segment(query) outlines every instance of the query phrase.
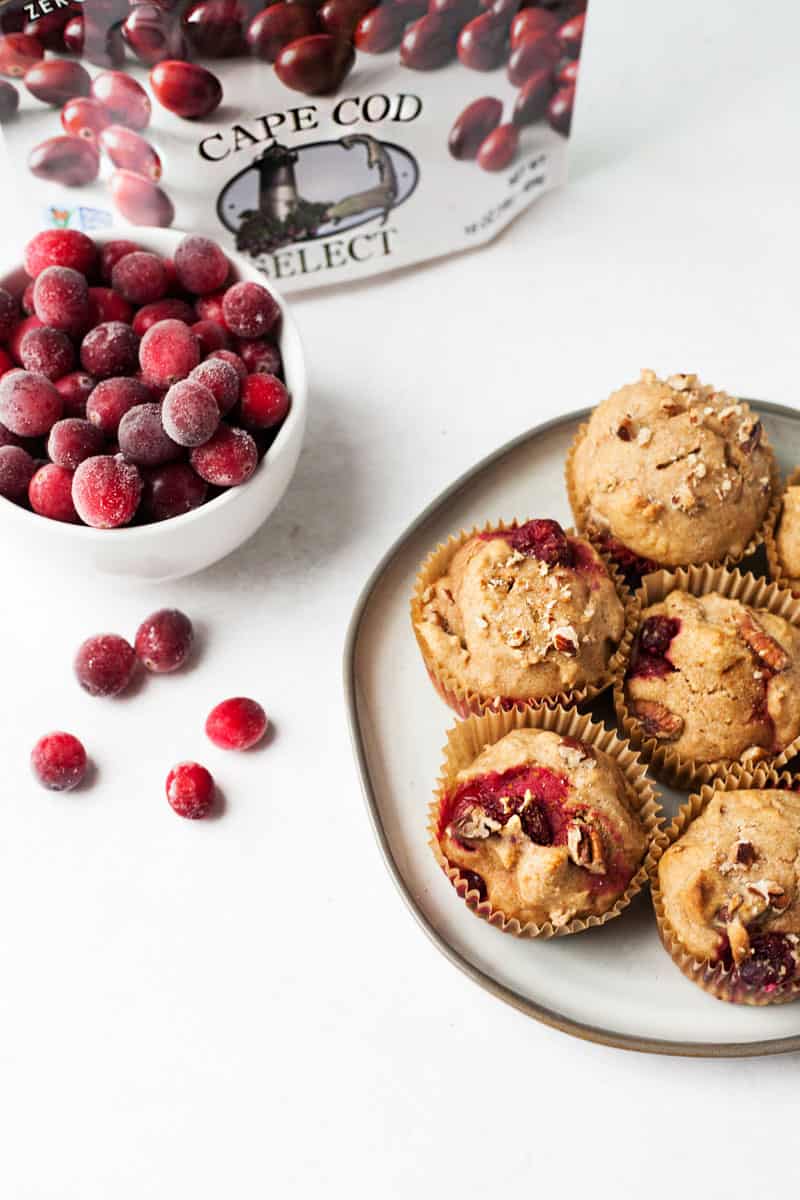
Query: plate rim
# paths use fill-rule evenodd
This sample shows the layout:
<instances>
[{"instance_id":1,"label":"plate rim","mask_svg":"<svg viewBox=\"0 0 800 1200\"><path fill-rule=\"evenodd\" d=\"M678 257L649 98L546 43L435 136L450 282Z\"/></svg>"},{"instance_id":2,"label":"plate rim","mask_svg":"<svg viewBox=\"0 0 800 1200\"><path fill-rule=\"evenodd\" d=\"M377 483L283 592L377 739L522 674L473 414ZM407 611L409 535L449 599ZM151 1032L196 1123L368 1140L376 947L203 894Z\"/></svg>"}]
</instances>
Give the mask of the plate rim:
<instances>
[{"instance_id":1,"label":"plate rim","mask_svg":"<svg viewBox=\"0 0 800 1200\"><path fill-rule=\"evenodd\" d=\"M385 865L408 910L428 938L449 962L484 990L533 1020L584 1041L634 1052L693 1058L737 1058L778 1055L800 1051L800 1035L747 1042L696 1042L652 1038L627 1034L571 1019L546 1006L539 1004L495 979L472 963L448 942L423 912L409 888L395 859L382 821L368 764L363 734L358 716L355 660L361 625L372 594L388 568L405 546L440 510L493 464L519 447L565 425L585 420L594 409L586 407L547 420L512 438L481 459L436 496L391 544L370 573L359 593L347 628L343 658L343 681L349 731L368 816ZM766 401L749 400L756 411L800 421L800 412L787 406Z\"/></svg>"}]
</instances>

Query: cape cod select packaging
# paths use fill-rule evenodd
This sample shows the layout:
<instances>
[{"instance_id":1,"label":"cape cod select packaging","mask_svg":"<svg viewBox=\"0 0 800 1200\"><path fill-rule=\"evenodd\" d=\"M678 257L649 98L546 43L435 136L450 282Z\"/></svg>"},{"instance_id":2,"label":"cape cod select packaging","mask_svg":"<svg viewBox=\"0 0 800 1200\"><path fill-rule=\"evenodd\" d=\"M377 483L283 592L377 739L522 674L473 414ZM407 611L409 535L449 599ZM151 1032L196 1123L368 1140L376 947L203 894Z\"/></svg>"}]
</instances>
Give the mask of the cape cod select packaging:
<instances>
[{"instance_id":1,"label":"cape cod select packaging","mask_svg":"<svg viewBox=\"0 0 800 1200\"><path fill-rule=\"evenodd\" d=\"M524 0L391 0L376 6L369 0L287 0L262 9L257 0L31 0L0 0L0 118L14 173L11 186L24 188L35 223L92 230L118 224L170 225L207 234L251 257L287 291L354 280L487 242L542 193L564 181L586 0L544 0L524 8Z\"/></svg>"}]
</instances>

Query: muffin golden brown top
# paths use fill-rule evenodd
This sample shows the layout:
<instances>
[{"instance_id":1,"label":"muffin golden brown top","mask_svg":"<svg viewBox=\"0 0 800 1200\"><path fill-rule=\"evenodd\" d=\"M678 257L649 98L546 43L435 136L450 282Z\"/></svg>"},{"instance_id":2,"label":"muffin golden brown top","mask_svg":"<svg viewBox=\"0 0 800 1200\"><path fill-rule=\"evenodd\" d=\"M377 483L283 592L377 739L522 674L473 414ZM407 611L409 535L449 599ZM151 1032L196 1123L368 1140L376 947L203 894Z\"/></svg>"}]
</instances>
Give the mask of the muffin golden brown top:
<instances>
[{"instance_id":1,"label":"muffin golden brown top","mask_svg":"<svg viewBox=\"0 0 800 1200\"><path fill-rule=\"evenodd\" d=\"M721 959L737 967L745 985L770 988L791 980L797 971L800 940L800 889L797 882L800 863L800 797L795 792L776 789L729 791L717 790L705 810L664 854L659 863L658 874L665 916L682 946L696 959Z\"/></svg>"},{"instance_id":2,"label":"muffin golden brown top","mask_svg":"<svg viewBox=\"0 0 800 1200\"><path fill-rule=\"evenodd\" d=\"M784 493L782 512L776 534L776 547L782 574L792 587L800 588L800 486L789 486Z\"/></svg>"},{"instance_id":3,"label":"muffin golden brown top","mask_svg":"<svg viewBox=\"0 0 800 1200\"><path fill-rule=\"evenodd\" d=\"M760 421L746 403L700 383L695 375L674 375L663 382L651 371L643 371L639 382L622 387L595 409L571 463L571 482L578 525L610 549L645 560L643 571L656 565L673 566L716 561L741 556L764 519L771 501L773 457Z\"/></svg>"},{"instance_id":4,"label":"muffin golden brown top","mask_svg":"<svg viewBox=\"0 0 800 1200\"><path fill-rule=\"evenodd\" d=\"M634 643L624 686L629 713L640 722L643 735L658 739L682 757L702 763L722 759L751 761L781 752L800 732L800 630L783 618L715 593L698 596L675 590L662 601L645 609Z\"/></svg>"},{"instance_id":5,"label":"muffin golden brown top","mask_svg":"<svg viewBox=\"0 0 800 1200\"><path fill-rule=\"evenodd\" d=\"M444 857L466 875L469 885L490 901L493 909L521 922L562 926L573 919L606 912L625 891L644 858L648 838L637 814L637 796L611 757L579 741L535 728L513 731L483 751L466 770L462 770L443 799L440 811L439 842Z\"/></svg>"},{"instance_id":6,"label":"muffin golden brown top","mask_svg":"<svg viewBox=\"0 0 800 1200\"><path fill-rule=\"evenodd\" d=\"M582 539L567 537L558 522L539 519L510 530L484 532L471 537L455 553L445 573L427 589L415 614L415 628L425 655L436 671L452 677L464 688L488 699L543 699L600 680L624 632L624 610L606 566L591 545Z\"/></svg>"}]
</instances>

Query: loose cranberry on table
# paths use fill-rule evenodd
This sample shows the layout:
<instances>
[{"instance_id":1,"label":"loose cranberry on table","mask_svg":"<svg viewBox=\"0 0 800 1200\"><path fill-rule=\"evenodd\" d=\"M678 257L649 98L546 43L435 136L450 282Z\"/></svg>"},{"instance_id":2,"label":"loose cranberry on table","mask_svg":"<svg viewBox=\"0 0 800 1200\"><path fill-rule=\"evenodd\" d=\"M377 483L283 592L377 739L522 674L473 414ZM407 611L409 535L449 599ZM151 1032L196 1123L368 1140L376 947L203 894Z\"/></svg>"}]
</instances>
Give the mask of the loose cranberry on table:
<instances>
[{"instance_id":1,"label":"loose cranberry on table","mask_svg":"<svg viewBox=\"0 0 800 1200\"><path fill-rule=\"evenodd\" d=\"M178 382L169 389L163 402L161 416L164 428L169 437L179 445L190 448L200 446L209 440L219 425L220 413L217 401L213 393L198 380L189 378Z\"/></svg>"},{"instance_id":2,"label":"loose cranberry on table","mask_svg":"<svg viewBox=\"0 0 800 1200\"><path fill-rule=\"evenodd\" d=\"M28 169L34 176L47 182L70 187L83 187L97 180L100 170L100 157L94 144L85 138L65 136L50 137L32 148L28 157Z\"/></svg>"},{"instance_id":3,"label":"loose cranberry on table","mask_svg":"<svg viewBox=\"0 0 800 1200\"><path fill-rule=\"evenodd\" d=\"M186 119L197 119L209 116L221 103L223 96L222 86L218 78L204 67L175 59L161 62L153 68L150 74L150 82L153 92L160 104L171 112Z\"/></svg>"},{"instance_id":4,"label":"loose cranberry on table","mask_svg":"<svg viewBox=\"0 0 800 1200\"><path fill-rule=\"evenodd\" d=\"M113 529L129 524L137 511L142 489L142 480L136 466L119 456L101 456L90 458L81 463L75 472L73 480L73 500L79 516L84 523L97 529Z\"/></svg>"},{"instance_id":5,"label":"loose cranberry on table","mask_svg":"<svg viewBox=\"0 0 800 1200\"><path fill-rule=\"evenodd\" d=\"M86 776L88 762L84 745L73 735L60 730L41 737L34 747L31 754L31 764L33 772L44 787L56 791L69 791L79 786Z\"/></svg>"},{"instance_id":6,"label":"loose cranberry on table","mask_svg":"<svg viewBox=\"0 0 800 1200\"><path fill-rule=\"evenodd\" d=\"M241 385L241 417L244 424L253 429L269 429L280 423L288 412L290 403L288 391L282 382L274 376L266 374L255 374L249 376Z\"/></svg>"},{"instance_id":7,"label":"loose cranberry on table","mask_svg":"<svg viewBox=\"0 0 800 1200\"><path fill-rule=\"evenodd\" d=\"M21 447L12 444L0 445L0 496L15 502L22 502L27 496L29 484L36 470L36 464L32 457Z\"/></svg>"},{"instance_id":8,"label":"loose cranberry on table","mask_svg":"<svg viewBox=\"0 0 800 1200\"><path fill-rule=\"evenodd\" d=\"M153 181L126 169L117 169L111 179L109 185L112 199L117 210L130 224L166 227L171 225L175 217L175 211L172 201L163 189Z\"/></svg>"},{"instance_id":9,"label":"loose cranberry on table","mask_svg":"<svg viewBox=\"0 0 800 1200\"><path fill-rule=\"evenodd\" d=\"M219 245L207 237L196 235L187 235L175 250L174 261L178 282L186 291L198 295L213 293L224 286L230 271L230 265L226 256Z\"/></svg>"},{"instance_id":10,"label":"loose cranberry on table","mask_svg":"<svg viewBox=\"0 0 800 1200\"><path fill-rule=\"evenodd\" d=\"M78 418L66 418L57 422L51 429L47 446L47 452L52 462L71 471L75 470L85 459L98 454L104 445L105 439L103 432L89 421Z\"/></svg>"},{"instance_id":11,"label":"loose cranberry on table","mask_svg":"<svg viewBox=\"0 0 800 1200\"><path fill-rule=\"evenodd\" d=\"M183 515L203 505L207 499L208 486L188 463L174 462L159 467L143 469L144 483L141 502L141 511L148 520L157 522Z\"/></svg>"},{"instance_id":12,"label":"loose cranberry on table","mask_svg":"<svg viewBox=\"0 0 800 1200\"><path fill-rule=\"evenodd\" d=\"M53 425L61 418L63 410L63 399L51 381L43 376L22 370L11 370L0 379L0 421L7 429L21 437L39 437L48 434Z\"/></svg>"},{"instance_id":13,"label":"loose cranberry on table","mask_svg":"<svg viewBox=\"0 0 800 1200\"><path fill-rule=\"evenodd\" d=\"M74 524L80 521L72 497L73 471L50 462L40 467L31 480L28 491L28 496L32 509L37 515L63 523Z\"/></svg>"},{"instance_id":14,"label":"loose cranberry on table","mask_svg":"<svg viewBox=\"0 0 800 1200\"><path fill-rule=\"evenodd\" d=\"M83 274L69 267L51 266L44 269L36 278L33 295L35 314L44 324L64 331L74 336L84 332L88 327L89 309L88 284Z\"/></svg>"},{"instance_id":15,"label":"loose cranberry on table","mask_svg":"<svg viewBox=\"0 0 800 1200\"><path fill-rule=\"evenodd\" d=\"M132 304L141 306L159 301L166 295L168 284L167 274L162 260L155 254L145 251L128 253L114 266L111 276L111 287Z\"/></svg>"},{"instance_id":16,"label":"loose cranberry on table","mask_svg":"<svg viewBox=\"0 0 800 1200\"><path fill-rule=\"evenodd\" d=\"M223 311L226 327L236 336L247 339L264 337L276 327L280 318L280 308L271 293L260 284L248 280L232 285L225 293L223 299Z\"/></svg>"},{"instance_id":17,"label":"loose cranberry on table","mask_svg":"<svg viewBox=\"0 0 800 1200\"><path fill-rule=\"evenodd\" d=\"M140 625L135 638L136 654L147 670L154 673L170 673L180 668L188 659L193 643L193 627L189 618L177 609L162 609L152 614Z\"/></svg>"},{"instance_id":18,"label":"loose cranberry on table","mask_svg":"<svg viewBox=\"0 0 800 1200\"><path fill-rule=\"evenodd\" d=\"M12 78L22 78L29 68L44 57L44 48L36 38L19 32L0 36L0 74Z\"/></svg>"},{"instance_id":19,"label":"loose cranberry on table","mask_svg":"<svg viewBox=\"0 0 800 1200\"><path fill-rule=\"evenodd\" d=\"M215 787L213 778L206 768L195 762L181 762L170 771L166 781L166 793L169 804L179 816L189 819L200 819L206 816L212 808L215 794Z\"/></svg>"},{"instance_id":20,"label":"loose cranberry on table","mask_svg":"<svg viewBox=\"0 0 800 1200\"><path fill-rule=\"evenodd\" d=\"M131 681L137 661L134 648L123 638L115 633L91 636L79 647L74 663L75 674L82 688L94 697L114 697L124 691Z\"/></svg>"},{"instance_id":21,"label":"loose cranberry on table","mask_svg":"<svg viewBox=\"0 0 800 1200\"><path fill-rule=\"evenodd\" d=\"M121 419L134 407L151 402L152 398L150 389L137 379L129 377L114 377L98 382L86 403L86 419L108 438L116 437Z\"/></svg>"},{"instance_id":22,"label":"loose cranberry on table","mask_svg":"<svg viewBox=\"0 0 800 1200\"><path fill-rule=\"evenodd\" d=\"M56 381L71 371L75 364L75 355L72 342L65 332L46 326L32 329L26 333L20 345L20 356L23 368L28 371L40 374L52 381Z\"/></svg>"},{"instance_id":23,"label":"loose cranberry on table","mask_svg":"<svg viewBox=\"0 0 800 1200\"><path fill-rule=\"evenodd\" d=\"M120 71L107 71L95 76L91 86L91 96L101 103L111 115L114 122L138 131L145 129L149 123L151 115L151 102L146 92L132 76Z\"/></svg>"},{"instance_id":24,"label":"loose cranberry on table","mask_svg":"<svg viewBox=\"0 0 800 1200\"><path fill-rule=\"evenodd\" d=\"M75 97L88 97L91 86L91 78L86 70L78 62L54 58L37 63L30 67L23 78L27 89L35 98L46 104L60 107Z\"/></svg>"},{"instance_id":25,"label":"loose cranberry on table","mask_svg":"<svg viewBox=\"0 0 800 1200\"><path fill-rule=\"evenodd\" d=\"M200 361L199 342L189 327L179 320L169 319L159 322L150 328L142 338L139 354L140 365L147 378L160 386L167 387L187 377Z\"/></svg>"},{"instance_id":26,"label":"loose cranberry on table","mask_svg":"<svg viewBox=\"0 0 800 1200\"><path fill-rule=\"evenodd\" d=\"M211 439L203 445L192 450L190 460L195 471L210 484L221 487L237 486L247 481L253 474L258 464L258 451L255 441L246 431L221 424Z\"/></svg>"},{"instance_id":27,"label":"loose cranberry on table","mask_svg":"<svg viewBox=\"0 0 800 1200\"><path fill-rule=\"evenodd\" d=\"M235 697L222 702L215 707L208 716L205 727L207 736L219 748L225 750L246 750L257 744L264 736L268 727L268 718L263 708L254 700L243 697Z\"/></svg>"},{"instance_id":28,"label":"loose cranberry on table","mask_svg":"<svg viewBox=\"0 0 800 1200\"><path fill-rule=\"evenodd\" d=\"M61 113L61 124L67 136L84 138L98 146L100 134L111 124L111 116L106 108L96 100L89 97L80 96L70 100L63 106Z\"/></svg>"},{"instance_id":29,"label":"loose cranberry on table","mask_svg":"<svg viewBox=\"0 0 800 1200\"><path fill-rule=\"evenodd\" d=\"M25 248L23 263L26 274L33 280L47 268L54 266L68 267L85 276L92 275L97 257L97 250L92 240L82 232L68 229L64 230L46 230L39 233L30 240Z\"/></svg>"}]
</instances>

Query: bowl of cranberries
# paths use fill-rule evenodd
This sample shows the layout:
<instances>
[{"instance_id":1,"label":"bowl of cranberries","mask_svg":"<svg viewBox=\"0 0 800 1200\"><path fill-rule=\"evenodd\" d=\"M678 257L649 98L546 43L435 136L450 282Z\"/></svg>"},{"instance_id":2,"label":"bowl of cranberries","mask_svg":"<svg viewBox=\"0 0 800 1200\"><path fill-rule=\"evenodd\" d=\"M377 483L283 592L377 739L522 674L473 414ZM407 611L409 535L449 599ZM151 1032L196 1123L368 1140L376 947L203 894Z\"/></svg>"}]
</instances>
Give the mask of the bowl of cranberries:
<instances>
[{"instance_id":1,"label":"bowl of cranberries","mask_svg":"<svg viewBox=\"0 0 800 1200\"><path fill-rule=\"evenodd\" d=\"M296 467L305 427L307 403L305 366L298 333L284 301L256 269L207 238L164 229L134 229L129 237L111 231L90 237L76 230L45 230L26 245L22 265L0 270L0 528L23 552L44 554L70 568L151 580L175 578L201 570L235 550L259 528L281 499Z\"/></svg>"}]
</instances>

